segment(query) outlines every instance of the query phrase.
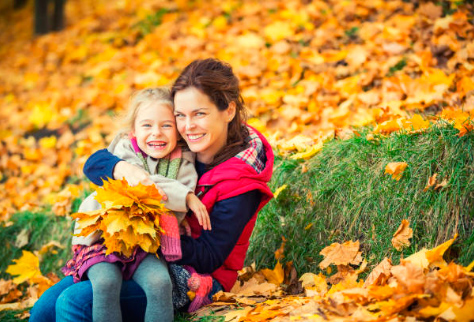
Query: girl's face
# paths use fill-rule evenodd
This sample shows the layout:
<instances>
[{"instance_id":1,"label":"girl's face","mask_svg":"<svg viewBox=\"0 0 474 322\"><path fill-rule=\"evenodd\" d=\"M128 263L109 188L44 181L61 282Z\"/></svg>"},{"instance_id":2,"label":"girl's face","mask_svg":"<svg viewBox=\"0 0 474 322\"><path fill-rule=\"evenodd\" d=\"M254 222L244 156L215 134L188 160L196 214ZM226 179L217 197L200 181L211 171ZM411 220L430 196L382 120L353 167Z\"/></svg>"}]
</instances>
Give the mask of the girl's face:
<instances>
[{"instance_id":1,"label":"girl's face","mask_svg":"<svg viewBox=\"0 0 474 322\"><path fill-rule=\"evenodd\" d=\"M157 159L163 158L172 152L176 146L178 137L174 115L170 106L163 104L150 103L140 106L134 123L134 127L132 134L136 137L139 148L148 155Z\"/></svg>"},{"instance_id":2,"label":"girl's face","mask_svg":"<svg viewBox=\"0 0 474 322\"><path fill-rule=\"evenodd\" d=\"M178 131L187 143L191 151L197 153L197 160L207 164L211 163L215 155L221 148L225 146L227 139L228 124L234 118L236 109L235 103L231 102L226 110L220 111L207 95L194 87L189 87L177 92L174 97L176 122Z\"/></svg>"}]
</instances>

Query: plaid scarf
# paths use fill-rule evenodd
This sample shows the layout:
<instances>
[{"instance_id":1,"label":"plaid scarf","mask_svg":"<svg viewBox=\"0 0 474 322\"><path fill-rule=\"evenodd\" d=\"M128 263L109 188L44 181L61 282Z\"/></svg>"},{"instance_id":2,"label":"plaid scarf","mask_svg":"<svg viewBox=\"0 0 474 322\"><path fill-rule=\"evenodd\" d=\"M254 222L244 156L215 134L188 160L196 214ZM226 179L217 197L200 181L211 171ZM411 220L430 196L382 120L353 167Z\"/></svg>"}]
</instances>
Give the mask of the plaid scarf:
<instances>
[{"instance_id":1,"label":"plaid scarf","mask_svg":"<svg viewBox=\"0 0 474 322\"><path fill-rule=\"evenodd\" d=\"M256 132L252 128L248 127L249 133L249 147L243 151L237 154L235 157L240 159L245 162L252 167L253 167L258 174L264 170L266 161L266 154L265 149L263 143Z\"/></svg>"}]
</instances>

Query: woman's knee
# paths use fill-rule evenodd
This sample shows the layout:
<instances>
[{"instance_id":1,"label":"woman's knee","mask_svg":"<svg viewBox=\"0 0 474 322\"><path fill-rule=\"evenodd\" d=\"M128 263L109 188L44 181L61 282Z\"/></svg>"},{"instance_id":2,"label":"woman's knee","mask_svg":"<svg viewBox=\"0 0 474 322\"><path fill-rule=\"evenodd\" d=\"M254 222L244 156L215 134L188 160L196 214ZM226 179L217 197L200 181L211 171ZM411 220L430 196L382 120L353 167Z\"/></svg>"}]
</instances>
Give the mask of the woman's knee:
<instances>
[{"instance_id":1,"label":"woman's knee","mask_svg":"<svg viewBox=\"0 0 474 322\"><path fill-rule=\"evenodd\" d=\"M50 322L55 321L55 306L56 302L53 301L45 298L40 298L35 304L31 310L30 311L30 317L29 321L36 322Z\"/></svg>"},{"instance_id":2,"label":"woman's knee","mask_svg":"<svg viewBox=\"0 0 474 322\"><path fill-rule=\"evenodd\" d=\"M69 276L64 278L58 283L46 290L33 307L30 312L30 321L35 322L48 322L55 321L55 307L57 300L61 293L73 284L73 280L71 276Z\"/></svg>"},{"instance_id":3,"label":"woman's knee","mask_svg":"<svg viewBox=\"0 0 474 322\"><path fill-rule=\"evenodd\" d=\"M86 282L80 282L70 287L61 293L56 302L55 308L57 320L64 321L92 321L92 289L90 283Z\"/></svg>"}]
</instances>

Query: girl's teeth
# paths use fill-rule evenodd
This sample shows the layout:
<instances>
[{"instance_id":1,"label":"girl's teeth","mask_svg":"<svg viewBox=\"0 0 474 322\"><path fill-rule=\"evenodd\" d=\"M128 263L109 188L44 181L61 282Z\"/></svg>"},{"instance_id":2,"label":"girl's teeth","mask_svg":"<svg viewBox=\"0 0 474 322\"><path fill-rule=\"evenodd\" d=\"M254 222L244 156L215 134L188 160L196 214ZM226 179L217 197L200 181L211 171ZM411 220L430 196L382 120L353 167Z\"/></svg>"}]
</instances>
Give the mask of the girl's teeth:
<instances>
[{"instance_id":1,"label":"girl's teeth","mask_svg":"<svg viewBox=\"0 0 474 322\"><path fill-rule=\"evenodd\" d=\"M149 146L156 147L162 147L166 145L165 143L161 144L159 144L149 143Z\"/></svg>"}]
</instances>

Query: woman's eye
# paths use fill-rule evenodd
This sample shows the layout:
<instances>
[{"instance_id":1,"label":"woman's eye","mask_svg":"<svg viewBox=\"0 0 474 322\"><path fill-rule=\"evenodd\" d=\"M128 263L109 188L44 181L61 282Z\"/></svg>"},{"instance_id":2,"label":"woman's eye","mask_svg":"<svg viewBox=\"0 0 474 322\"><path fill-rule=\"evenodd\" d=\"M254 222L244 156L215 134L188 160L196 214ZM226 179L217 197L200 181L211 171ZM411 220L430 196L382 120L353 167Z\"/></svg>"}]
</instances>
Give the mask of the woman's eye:
<instances>
[{"instance_id":1,"label":"woman's eye","mask_svg":"<svg viewBox=\"0 0 474 322\"><path fill-rule=\"evenodd\" d=\"M184 116L183 114L175 114L176 119L177 118L180 118Z\"/></svg>"},{"instance_id":2,"label":"woman's eye","mask_svg":"<svg viewBox=\"0 0 474 322\"><path fill-rule=\"evenodd\" d=\"M196 115L198 116L202 116L206 114L203 112L197 112Z\"/></svg>"}]
</instances>

